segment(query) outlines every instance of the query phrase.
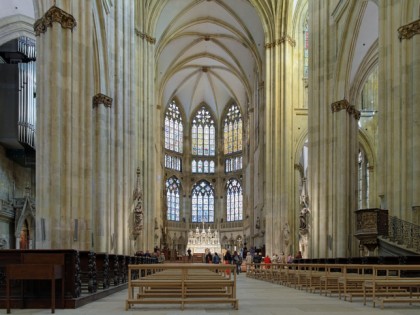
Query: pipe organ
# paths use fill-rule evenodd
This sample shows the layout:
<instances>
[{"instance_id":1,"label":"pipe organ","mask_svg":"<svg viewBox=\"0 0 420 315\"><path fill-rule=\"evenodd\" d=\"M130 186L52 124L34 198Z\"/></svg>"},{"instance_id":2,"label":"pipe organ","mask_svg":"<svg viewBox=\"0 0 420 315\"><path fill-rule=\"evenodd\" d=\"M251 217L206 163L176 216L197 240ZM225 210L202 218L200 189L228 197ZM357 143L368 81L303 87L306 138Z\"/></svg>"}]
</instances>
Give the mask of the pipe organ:
<instances>
[{"instance_id":1,"label":"pipe organ","mask_svg":"<svg viewBox=\"0 0 420 315\"><path fill-rule=\"evenodd\" d=\"M0 46L0 72L2 75L0 78L0 110L2 114L0 118L0 143L9 151L8 156L18 162L27 161L27 153L33 156L36 144L35 138L36 122L36 57L35 40L27 37L19 37Z\"/></svg>"}]
</instances>

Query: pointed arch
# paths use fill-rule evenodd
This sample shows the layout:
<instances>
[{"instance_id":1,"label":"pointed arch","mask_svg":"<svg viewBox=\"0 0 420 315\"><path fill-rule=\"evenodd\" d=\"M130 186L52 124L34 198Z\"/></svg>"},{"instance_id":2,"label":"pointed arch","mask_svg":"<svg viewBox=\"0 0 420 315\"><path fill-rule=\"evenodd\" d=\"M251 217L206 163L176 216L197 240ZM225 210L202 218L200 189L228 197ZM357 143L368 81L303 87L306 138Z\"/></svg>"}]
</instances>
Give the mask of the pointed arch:
<instances>
[{"instance_id":1,"label":"pointed arch","mask_svg":"<svg viewBox=\"0 0 420 315\"><path fill-rule=\"evenodd\" d=\"M16 218L15 229L15 234L16 240L21 239L20 244L22 243L22 235L27 238L25 244L27 244L27 248L21 248L24 249L29 249L33 248L34 244L30 242L35 240L35 221L36 223L35 216L35 204L31 201L29 197L26 197L21 211L20 217Z\"/></svg>"},{"instance_id":2,"label":"pointed arch","mask_svg":"<svg viewBox=\"0 0 420 315\"><path fill-rule=\"evenodd\" d=\"M6 17L0 19L0 46L14 39L18 38L22 36L30 38L35 40L35 36L34 32L33 27L35 21L31 18L23 15L17 14L19 15L15 15Z\"/></svg>"},{"instance_id":3,"label":"pointed arch","mask_svg":"<svg viewBox=\"0 0 420 315\"><path fill-rule=\"evenodd\" d=\"M373 144L373 140L371 140L369 136L363 129L359 129L358 138L359 147L359 151L362 151L364 155L365 168L364 171L364 176L368 179L369 183L366 187L367 198L369 206L376 204L377 200L372 198L377 196L376 174L377 157L375 153L375 149Z\"/></svg>"}]
</instances>

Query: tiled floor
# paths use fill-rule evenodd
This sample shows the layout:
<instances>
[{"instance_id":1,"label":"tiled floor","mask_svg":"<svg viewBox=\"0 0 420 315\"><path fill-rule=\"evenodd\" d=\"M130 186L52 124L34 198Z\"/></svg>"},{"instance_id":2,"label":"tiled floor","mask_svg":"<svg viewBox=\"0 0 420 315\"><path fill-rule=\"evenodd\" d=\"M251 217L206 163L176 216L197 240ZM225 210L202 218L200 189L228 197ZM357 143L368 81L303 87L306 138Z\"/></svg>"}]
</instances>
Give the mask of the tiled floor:
<instances>
[{"instance_id":1,"label":"tiled floor","mask_svg":"<svg viewBox=\"0 0 420 315\"><path fill-rule=\"evenodd\" d=\"M127 315L139 314L150 315L199 315L203 314L220 315L230 314L261 315L299 315L308 314L331 315L339 314L352 315L370 314L385 315L420 315L420 303L414 305L398 304L387 304L383 310L379 308L373 308L371 304L364 306L361 298L356 298L352 303L340 300L336 297L327 297L257 280L246 278L245 274L240 274L238 278L237 295L239 299L239 310L233 310L230 305L215 306L211 305L187 305L183 312L178 305L153 305L137 306L125 312L125 300L127 296L127 290L125 290L74 310L57 309L56 314L68 315L72 314ZM51 309L35 310L20 310L12 309L12 314L51 314ZM5 314L7 310L1 309L0 314Z\"/></svg>"}]
</instances>

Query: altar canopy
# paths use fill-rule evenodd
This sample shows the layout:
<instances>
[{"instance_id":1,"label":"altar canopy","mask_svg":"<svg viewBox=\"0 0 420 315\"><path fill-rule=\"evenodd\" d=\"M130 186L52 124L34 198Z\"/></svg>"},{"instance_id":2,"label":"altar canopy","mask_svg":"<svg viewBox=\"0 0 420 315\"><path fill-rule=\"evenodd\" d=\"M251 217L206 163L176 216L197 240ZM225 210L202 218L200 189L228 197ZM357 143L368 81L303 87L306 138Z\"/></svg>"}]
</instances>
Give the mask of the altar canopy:
<instances>
[{"instance_id":1,"label":"altar canopy","mask_svg":"<svg viewBox=\"0 0 420 315\"><path fill-rule=\"evenodd\" d=\"M207 253L209 249L213 255L216 251L219 255L221 252L221 248L219 236L219 232L215 229L212 233L210 225L206 231L203 222L202 232L197 225L195 232L192 230L189 231L187 249L191 249L191 254L198 253Z\"/></svg>"}]
</instances>

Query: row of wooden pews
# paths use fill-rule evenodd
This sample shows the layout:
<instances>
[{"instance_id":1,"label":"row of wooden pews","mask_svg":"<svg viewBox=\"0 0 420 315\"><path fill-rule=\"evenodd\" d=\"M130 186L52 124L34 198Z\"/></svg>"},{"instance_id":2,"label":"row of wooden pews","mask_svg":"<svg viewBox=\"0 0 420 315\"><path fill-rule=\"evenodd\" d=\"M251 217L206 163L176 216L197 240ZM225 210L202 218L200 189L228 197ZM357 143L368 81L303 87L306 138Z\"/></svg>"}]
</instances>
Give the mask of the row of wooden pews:
<instances>
[{"instance_id":1,"label":"row of wooden pews","mask_svg":"<svg viewBox=\"0 0 420 315\"><path fill-rule=\"evenodd\" d=\"M112 293L126 288L128 280L128 265L157 262L156 259L145 257L131 256L102 253L97 253L89 251L70 250L0 250L0 308L50 308L53 313L55 308L75 308ZM51 283L50 269L54 265L57 282ZM54 292L50 291L54 284ZM43 274L40 269L46 270ZM23 275L17 275L22 274L21 270L25 271Z\"/></svg>"},{"instance_id":2,"label":"row of wooden pews","mask_svg":"<svg viewBox=\"0 0 420 315\"><path fill-rule=\"evenodd\" d=\"M352 302L354 298L362 298L365 305L370 300L374 306L380 304L382 309L386 303L405 303L409 304L420 303L420 263L414 258L404 259L415 264L358 264L329 262L325 263L315 262L301 262L290 264L253 264L247 265L247 276L253 278L279 284L314 293L332 296L336 295L339 299L343 299ZM388 261L395 262L397 258L392 258Z\"/></svg>"},{"instance_id":3,"label":"row of wooden pews","mask_svg":"<svg viewBox=\"0 0 420 315\"><path fill-rule=\"evenodd\" d=\"M201 264L195 263L166 263L157 265L156 264L146 265L129 265L128 297L126 301L126 310L137 304L180 304L182 309L188 304L230 304L234 309L238 310L238 300L236 296L236 274L234 265ZM131 275L134 273L144 275L137 278Z\"/></svg>"}]
</instances>

